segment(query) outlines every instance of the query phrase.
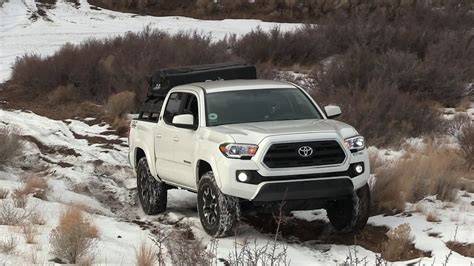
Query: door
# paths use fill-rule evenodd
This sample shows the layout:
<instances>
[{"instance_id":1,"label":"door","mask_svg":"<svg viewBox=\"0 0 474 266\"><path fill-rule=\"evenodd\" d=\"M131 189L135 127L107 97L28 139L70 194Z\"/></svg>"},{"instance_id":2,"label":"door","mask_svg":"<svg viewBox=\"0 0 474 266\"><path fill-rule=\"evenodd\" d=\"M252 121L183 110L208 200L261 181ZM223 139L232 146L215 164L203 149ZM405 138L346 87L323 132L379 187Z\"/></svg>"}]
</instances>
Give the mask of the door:
<instances>
[{"instance_id":1,"label":"door","mask_svg":"<svg viewBox=\"0 0 474 266\"><path fill-rule=\"evenodd\" d=\"M174 139L174 152L173 159L176 166L176 172L178 176L181 184L190 188L195 188L196 185L195 172L196 167L195 162L195 152L198 141L199 125L199 101L196 94L187 93L181 110L181 114L192 114L194 118L194 122L196 129L176 128Z\"/></svg>"},{"instance_id":2,"label":"door","mask_svg":"<svg viewBox=\"0 0 474 266\"><path fill-rule=\"evenodd\" d=\"M177 128L172 125L172 121L173 117L181 112L181 108L186 95L180 92L175 92L170 95L165 108L164 112L160 118L157 125L155 135L156 170L161 179L173 181L175 174L175 164L173 158L174 147Z\"/></svg>"}]
</instances>

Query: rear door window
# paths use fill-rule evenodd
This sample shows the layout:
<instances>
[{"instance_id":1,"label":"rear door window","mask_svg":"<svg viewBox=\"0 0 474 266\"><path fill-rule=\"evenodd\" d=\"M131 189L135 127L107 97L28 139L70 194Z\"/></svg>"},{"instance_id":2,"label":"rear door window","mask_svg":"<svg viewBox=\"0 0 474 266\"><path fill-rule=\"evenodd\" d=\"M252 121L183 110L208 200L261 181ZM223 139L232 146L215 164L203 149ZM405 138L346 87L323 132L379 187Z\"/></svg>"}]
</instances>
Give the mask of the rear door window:
<instances>
[{"instance_id":1,"label":"rear door window","mask_svg":"<svg viewBox=\"0 0 474 266\"><path fill-rule=\"evenodd\" d=\"M171 94L167 103L163 117L163 118L166 123L171 125L174 117L175 116L181 113L181 111L182 103L185 98L185 93L177 92Z\"/></svg>"}]
</instances>

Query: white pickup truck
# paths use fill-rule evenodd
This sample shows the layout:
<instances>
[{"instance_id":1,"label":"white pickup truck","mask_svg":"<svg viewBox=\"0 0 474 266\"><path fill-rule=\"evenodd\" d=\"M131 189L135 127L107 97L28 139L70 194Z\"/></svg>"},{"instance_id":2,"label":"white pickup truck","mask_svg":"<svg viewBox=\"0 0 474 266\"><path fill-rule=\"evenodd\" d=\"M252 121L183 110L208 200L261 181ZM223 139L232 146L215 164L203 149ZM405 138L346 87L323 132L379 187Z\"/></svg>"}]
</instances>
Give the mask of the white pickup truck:
<instances>
[{"instance_id":1,"label":"white pickup truck","mask_svg":"<svg viewBox=\"0 0 474 266\"><path fill-rule=\"evenodd\" d=\"M362 229L367 222L370 202L368 154L364 140L352 126L331 119L341 114L340 107L327 105L323 110L305 90L294 84L265 80L251 79L201 82L182 85L172 88L158 105L156 112L145 112L131 122L129 141L130 149L129 160L137 175L138 194L144 213L151 215L166 211L167 204L167 190L174 188L185 189L197 193L197 208L204 231L215 238L233 235L240 218L242 206L250 205L259 210L281 210L286 211L325 208L332 226L341 231L352 231Z\"/></svg>"}]
</instances>

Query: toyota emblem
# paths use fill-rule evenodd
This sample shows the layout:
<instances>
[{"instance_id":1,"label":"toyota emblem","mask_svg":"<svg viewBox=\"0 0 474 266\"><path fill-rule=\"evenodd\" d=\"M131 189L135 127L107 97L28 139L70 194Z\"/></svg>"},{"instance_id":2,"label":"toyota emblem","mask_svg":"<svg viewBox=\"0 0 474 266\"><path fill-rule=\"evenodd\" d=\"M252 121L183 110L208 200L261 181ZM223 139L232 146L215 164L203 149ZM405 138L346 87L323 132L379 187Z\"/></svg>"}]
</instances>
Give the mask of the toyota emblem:
<instances>
[{"instance_id":1,"label":"toyota emblem","mask_svg":"<svg viewBox=\"0 0 474 266\"><path fill-rule=\"evenodd\" d=\"M312 155L313 153L313 148L312 148L308 146L303 146L298 149L298 154L302 157L308 157Z\"/></svg>"}]
</instances>

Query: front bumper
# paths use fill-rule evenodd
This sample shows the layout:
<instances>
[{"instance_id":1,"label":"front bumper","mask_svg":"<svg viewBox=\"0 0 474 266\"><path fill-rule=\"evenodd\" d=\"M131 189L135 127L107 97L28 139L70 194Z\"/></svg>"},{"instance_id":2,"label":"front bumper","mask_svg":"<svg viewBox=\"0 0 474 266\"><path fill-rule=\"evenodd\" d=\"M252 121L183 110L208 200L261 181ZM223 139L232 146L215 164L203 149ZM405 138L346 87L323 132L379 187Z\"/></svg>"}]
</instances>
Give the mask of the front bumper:
<instances>
[{"instance_id":1,"label":"front bumper","mask_svg":"<svg viewBox=\"0 0 474 266\"><path fill-rule=\"evenodd\" d=\"M344 164L334 167L309 167L294 169L270 170L261 165L257 157L250 160L240 160L224 158L217 161L217 174L220 181L220 189L225 194L251 201L274 201L293 200L316 199L332 198L352 195L353 191L357 190L366 184L370 176L370 166L367 149L353 154L349 154L348 158ZM264 177L258 184L245 183L237 181L236 176L237 171L241 170L257 172L259 176ZM355 176L348 174L352 164L364 162L364 173Z\"/></svg>"},{"instance_id":2,"label":"front bumper","mask_svg":"<svg viewBox=\"0 0 474 266\"><path fill-rule=\"evenodd\" d=\"M353 182L346 178L340 178L336 179L312 180L304 180L296 182L289 182L267 183L263 185L251 201L265 202L272 201L301 200L319 198L317 199L338 198L352 194L354 190Z\"/></svg>"}]
</instances>

